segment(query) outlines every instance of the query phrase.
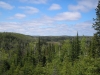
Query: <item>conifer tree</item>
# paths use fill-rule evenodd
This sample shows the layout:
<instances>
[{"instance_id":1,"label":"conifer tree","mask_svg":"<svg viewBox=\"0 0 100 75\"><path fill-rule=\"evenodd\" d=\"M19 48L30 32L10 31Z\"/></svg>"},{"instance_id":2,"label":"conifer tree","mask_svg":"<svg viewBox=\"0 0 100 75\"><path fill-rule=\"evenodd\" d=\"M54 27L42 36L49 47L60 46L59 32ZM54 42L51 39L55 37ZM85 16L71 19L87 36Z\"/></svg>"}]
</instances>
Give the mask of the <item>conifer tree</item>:
<instances>
[{"instance_id":1,"label":"conifer tree","mask_svg":"<svg viewBox=\"0 0 100 75\"><path fill-rule=\"evenodd\" d=\"M77 58L79 58L80 52L80 43L78 33L77 31L76 43L75 46L76 44L76 54Z\"/></svg>"},{"instance_id":2,"label":"conifer tree","mask_svg":"<svg viewBox=\"0 0 100 75\"><path fill-rule=\"evenodd\" d=\"M39 37L37 49L38 49L38 62L42 61L41 60L41 48L40 37Z\"/></svg>"},{"instance_id":3,"label":"conifer tree","mask_svg":"<svg viewBox=\"0 0 100 75\"><path fill-rule=\"evenodd\" d=\"M96 11L96 19L94 19L95 23L94 22L93 27L97 32L96 33L100 38L100 0L98 2L97 8L95 9Z\"/></svg>"},{"instance_id":4,"label":"conifer tree","mask_svg":"<svg viewBox=\"0 0 100 75\"><path fill-rule=\"evenodd\" d=\"M91 52L90 50L91 54L90 52L91 57L96 58L100 56L100 51L98 45L97 36L96 33L92 39L91 46Z\"/></svg>"},{"instance_id":5,"label":"conifer tree","mask_svg":"<svg viewBox=\"0 0 100 75\"><path fill-rule=\"evenodd\" d=\"M71 60L74 61L77 59L79 59L80 51L80 43L78 33L77 34L77 35L75 39L73 39L71 45L72 45L71 56Z\"/></svg>"},{"instance_id":6,"label":"conifer tree","mask_svg":"<svg viewBox=\"0 0 100 75\"><path fill-rule=\"evenodd\" d=\"M97 50L95 51L99 52L100 55L100 0L98 2L97 8L95 9L96 11L96 19L94 19L95 23L94 22L93 27L96 31L96 34L93 36L97 35L97 38L95 40L97 41L96 48Z\"/></svg>"}]
</instances>

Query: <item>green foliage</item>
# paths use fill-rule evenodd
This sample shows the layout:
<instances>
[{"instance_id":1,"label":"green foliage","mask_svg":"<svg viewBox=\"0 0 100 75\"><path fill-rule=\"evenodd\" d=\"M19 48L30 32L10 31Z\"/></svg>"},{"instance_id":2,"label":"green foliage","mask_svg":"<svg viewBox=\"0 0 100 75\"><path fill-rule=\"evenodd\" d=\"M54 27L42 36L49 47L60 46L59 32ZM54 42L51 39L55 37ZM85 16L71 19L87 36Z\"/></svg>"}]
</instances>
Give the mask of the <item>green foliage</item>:
<instances>
[{"instance_id":1,"label":"green foliage","mask_svg":"<svg viewBox=\"0 0 100 75\"><path fill-rule=\"evenodd\" d=\"M96 58L100 56L100 50L98 46L98 42L99 44L96 33L92 39L91 44L91 56L94 58Z\"/></svg>"},{"instance_id":2,"label":"green foliage","mask_svg":"<svg viewBox=\"0 0 100 75\"><path fill-rule=\"evenodd\" d=\"M96 36L96 41L99 43L96 43L97 47L96 46L97 50L96 53L98 50L99 56L100 58L100 0L98 2L97 8L95 9L96 11L96 19L94 19L95 23L94 22L93 27L96 31L95 35L93 36Z\"/></svg>"},{"instance_id":3,"label":"green foliage","mask_svg":"<svg viewBox=\"0 0 100 75\"><path fill-rule=\"evenodd\" d=\"M82 55L86 56L88 52L86 49L87 47L86 43L86 39L83 35L83 38L81 40L81 53L80 51L81 55Z\"/></svg>"},{"instance_id":4,"label":"green foliage","mask_svg":"<svg viewBox=\"0 0 100 75\"><path fill-rule=\"evenodd\" d=\"M98 2L97 8L95 9L96 11L96 19L94 19L95 23L94 22L93 27L96 31L96 33L99 38L100 39L100 0ZM99 43L100 41L99 39Z\"/></svg>"},{"instance_id":5,"label":"green foliage","mask_svg":"<svg viewBox=\"0 0 100 75\"><path fill-rule=\"evenodd\" d=\"M10 33L0 33L0 75L100 75L100 67L99 62L100 64L99 50L97 44L98 44L97 37L98 36L95 36L91 39L84 37L86 36L80 37L79 38L78 33L76 37L64 40L60 41L59 40L55 42L56 41L48 42L47 40L41 39L41 37L38 38L24 35L20 34Z\"/></svg>"}]
</instances>

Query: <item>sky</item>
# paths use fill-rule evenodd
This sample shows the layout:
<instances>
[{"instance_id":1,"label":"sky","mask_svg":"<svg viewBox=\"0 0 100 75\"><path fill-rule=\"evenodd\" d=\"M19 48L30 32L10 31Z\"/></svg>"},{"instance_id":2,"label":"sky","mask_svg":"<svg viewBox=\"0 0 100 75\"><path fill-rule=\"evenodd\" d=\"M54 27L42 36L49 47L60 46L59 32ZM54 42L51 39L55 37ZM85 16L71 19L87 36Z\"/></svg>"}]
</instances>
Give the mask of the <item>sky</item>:
<instances>
[{"instance_id":1,"label":"sky","mask_svg":"<svg viewBox=\"0 0 100 75\"><path fill-rule=\"evenodd\" d=\"M19 33L27 35L38 36L36 35L43 36L60 36L64 35L75 36L77 33L77 31L80 36L84 35L87 36L92 36L95 32L96 31L92 28L93 22L94 24L93 18L96 18L95 10L97 6L98 2L98 0L0 0L0 32L12 32Z\"/></svg>"}]
</instances>

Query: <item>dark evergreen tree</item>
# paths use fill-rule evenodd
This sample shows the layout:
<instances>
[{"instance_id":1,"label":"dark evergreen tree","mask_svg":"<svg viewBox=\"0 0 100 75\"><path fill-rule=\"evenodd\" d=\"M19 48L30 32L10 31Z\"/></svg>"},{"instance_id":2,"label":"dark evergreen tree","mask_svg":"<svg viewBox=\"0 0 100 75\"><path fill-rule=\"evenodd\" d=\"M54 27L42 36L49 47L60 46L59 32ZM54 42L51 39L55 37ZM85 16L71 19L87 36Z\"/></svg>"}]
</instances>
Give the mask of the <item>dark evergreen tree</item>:
<instances>
[{"instance_id":1,"label":"dark evergreen tree","mask_svg":"<svg viewBox=\"0 0 100 75\"><path fill-rule=\"evenodd\" d=\"M36 59L38 59L38 63L40 63L42 60L42 52L41 54L42 50L41 52L41 46L40 37L39 37L37 45L37 54L38 58Z\"/></svg>"},{"instance_id":2,"label":"dark evergreen tree","mask_svg":"<svg viewBox=\"0 0 100 75\"><path fill-rule=\"evenodd\" d=\"M97 50L99 53L100 55L100 0L98 2L97 8L95 9L96 11L96 19L94 19L95 23L94 22L93 27L96 31L97 38L95 39L97 42L96 46L97 44L96 48L97 47L98 50Z\"/></svg>"},{"instance_id":3,"label":"dark evergreen tree","mask_svg":"<svg viewBox=\"0 0 100 75\"><path fill-rule=\"evenodd\" d=\"M79 39L78 32L77 33L75 44L76 46L75 47L76 51L75 55L76 53L76 57L78 60L80 53L80 43Z\"/></svg>"},{"instance_id":4,"label":"dark evergreen tree","mask_svg":"<svg viewBox=\"0 0 100 75\"><path fill-rule=\"evenodd\" d=\"M72 44L72 49L71 53L72 61L76 61L74 60L79 59L80 51L80 45L78 33L77 34L77 35L75 39L73 39Z\"/></svg>"},{"instance_id":5,"label":"dark evergreen tree","mask_svg":"<svg viewBox=\"0 0 100 75\"><path fill-rule=\"evenodd\" d=\"M97 36L99 36L100 38L100 0L98 2L97 8L95 9L96 11L96 17L98 18L94 19L95 23L94 22L93 27L97 32L96 31Z\"/></svg>"},{"instance_id":6,"label":"dark evergreen tree","mask_svg":"<svg viewBox=\"0 0 100 75\"><path fill-rule=\"evenodd\" d=\"M91 49L90 53L91 57L96 58L100 57L100 51L98 46L97 35L96 33L92 39L91 44Z\"/></svg>"}]
</instances>

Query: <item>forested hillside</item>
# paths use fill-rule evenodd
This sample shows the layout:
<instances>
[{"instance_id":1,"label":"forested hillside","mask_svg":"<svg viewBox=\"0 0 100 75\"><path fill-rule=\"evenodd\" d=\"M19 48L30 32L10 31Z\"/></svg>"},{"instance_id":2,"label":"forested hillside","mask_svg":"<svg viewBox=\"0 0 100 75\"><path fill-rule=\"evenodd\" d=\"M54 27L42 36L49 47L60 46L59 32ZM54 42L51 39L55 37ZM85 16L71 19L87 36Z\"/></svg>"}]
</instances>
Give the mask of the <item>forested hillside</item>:
<instances>
[{"instance_id":1,"label":"forested hillside","mask_svg":"<svg viewBox=\"0 0 100 75\"><path fill-rule=\"evenodd\" d=\"M43 37L33 37L26 35L15 33L0 33L0 75L100 75L100 56L99 58L100 53L96 44L99 42L96 40L97 36L96 35L93 37L87 37L83 36L79 37L77 33L77 36L71 37L70 38L66 37L66 39L62 39L61 41L62 36L60 39L60 41L58 40L54 41L48 41L47 39L43 39ZM53 39L57 37L52 37L52 39Z\"/></svg>"}]
</instances>

